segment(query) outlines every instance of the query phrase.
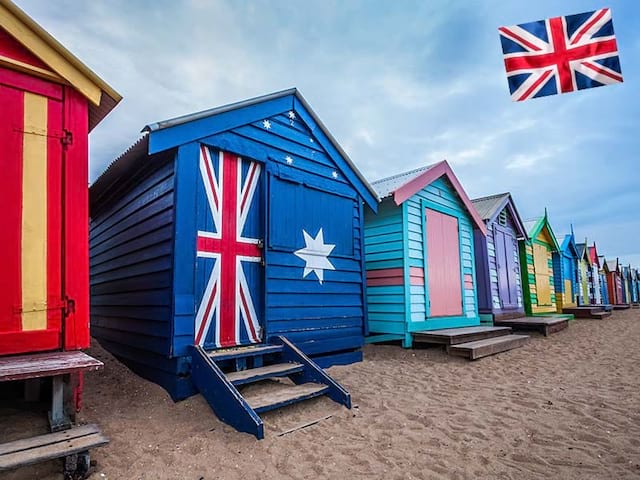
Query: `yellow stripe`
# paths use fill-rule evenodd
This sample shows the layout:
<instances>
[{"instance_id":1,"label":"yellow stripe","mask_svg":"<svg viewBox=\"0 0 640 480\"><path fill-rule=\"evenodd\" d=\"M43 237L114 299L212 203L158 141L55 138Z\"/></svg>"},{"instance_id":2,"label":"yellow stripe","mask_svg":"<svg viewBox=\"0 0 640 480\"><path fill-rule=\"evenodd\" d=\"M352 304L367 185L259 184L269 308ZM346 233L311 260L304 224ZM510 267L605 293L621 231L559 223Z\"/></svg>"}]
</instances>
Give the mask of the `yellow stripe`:
<instances>
[{"instance_id":1,"label":"yellow stripe","mask_svg":"<svg viewBox=\"0 0 640 480\"><path fill-rule=\"evenodd\" d=\"M47 162L47 99L41 96L25 92L24 97L23 173L22 250L22 330L38 330L47 328Z\"/></svg>"}]
</instances>

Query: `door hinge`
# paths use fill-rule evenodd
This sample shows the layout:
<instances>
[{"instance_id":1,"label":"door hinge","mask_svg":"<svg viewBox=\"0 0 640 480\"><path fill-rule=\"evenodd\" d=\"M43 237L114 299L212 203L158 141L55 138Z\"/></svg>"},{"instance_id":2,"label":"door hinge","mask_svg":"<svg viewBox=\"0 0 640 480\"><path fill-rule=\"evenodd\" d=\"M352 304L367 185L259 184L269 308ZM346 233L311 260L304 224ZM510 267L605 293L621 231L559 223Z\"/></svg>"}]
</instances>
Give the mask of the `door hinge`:
<instances>
[{"instance_id":1,"label":"door hinge","mask_svg":"<svg viewBox=\"0 0 640 480\"><path fill-rule=\"evenodd\" d=\"M64 129L61 137L61 141L62 145L66 146L74 144L73 143L73 134L71 131Z\"/></svg>"},{"instance_id":2,"label":"door hinge","mask_svg":"<svg viewBox=\"0 0 640 480\"><path fill-rule=\"evenodd\" d=\"M75 313L75 300L65 296L63 300L63 315L66 317L73 313Z\"/></svg>"}]
</instances>

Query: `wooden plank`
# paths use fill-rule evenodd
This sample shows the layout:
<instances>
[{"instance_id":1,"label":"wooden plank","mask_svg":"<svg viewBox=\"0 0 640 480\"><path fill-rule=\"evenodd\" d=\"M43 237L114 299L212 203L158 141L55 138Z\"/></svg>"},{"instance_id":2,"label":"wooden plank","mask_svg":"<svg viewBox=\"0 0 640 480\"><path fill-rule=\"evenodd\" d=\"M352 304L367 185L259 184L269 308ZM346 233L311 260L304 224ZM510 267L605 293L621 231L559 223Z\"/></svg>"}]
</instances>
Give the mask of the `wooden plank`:
<instances>
[{"instance_id":1,"label":"wooden plank","mask_svg":"<svg viewBox=\"0 0 640 480\"><path fill-rule=\"evenodd\" d=\"M208 356L214 361L218 361L234 359L252 356L263 355L282 352L282 346L278 345L263 345L261 346L253 346L237 348L226 349L218 351L208 352Z\"/></svg>"},{"instance_id":2,"label":"wooden plank","mask_svg":"<svg viewBox=\"0 0 640 480\"><path fill-rule=\"evenodd\" d=\"M74 373L80 371L89 371L101 369L104 363L80 351L67 351L65 352L58 352L35 354L0 358L0 382L59 375Z\"/></svg>"},{"instance_id":3,"label":"wooden plank","mask_svg":"<svg viewBox=\"0 0 640 480\"><path fill-rule=\"evenodd\" d=\"M21 451L69 440L96 433L100 433L99 427L94 424L88 424L57 432L45 434L28 438L0 444L0 456Z\"/></svg>"},{"instance_id":4,"label":"wooden plank","mask_svg":"<svg viewBox=\"0 0 640 480\"><path fill-rule=\"evenodd\" d=\"M507 335L504 336L455 345L449 346L449 353L455 355L464 356L472 360L520 347L528 341L529 337L525 335Z\"/></svg>"},{"instance_id":5,"label":"wooden plank","mask_svg":"<svg viewBox=\"0 0 640 480\"><path fill-rule=\"evenodd\" d=\"M275 364L262 367L233 372L225 374L227 378L232 384L237 385L251 383L266 379L273 377L280 377L299 372L303 369L303 365L299 363L283 363L279 364Z\"/></svg>"},{"instance_id":6,"label":"wooden plank","mask_svg":"<svg viewBox=\"0 0 640 480\"><path fill-rule=\"evenodd\" d=\"M478 340L511 334L511 328L502 326L486 327L488 326L474 326L472 327L453 328L430 331L425 331L413 332L413 338L414 342L431 343L435 343L449 345L464 343Z\"/></svg>"},{"instance_id":7,"label":"wooden plank","mask_svg":"<svg viewBox=\"0 0 640 480\"><path fill-rule=\"evenodd\" d=\"M0 471L62 457L85 451L89 449L107 444L108 440L105 436L98 432L91 434L54 443L48 443L44 445L28 449L0 455Z\"/></svg>"},{"instance_id":8,"label":"wooden plank","mask_svg":"<svg viewBox=\"0 0 640 480\"><path fill-rule=\"evenodd\" d=\"M317 396L325 394L330 388L326 385L311 383L301 384L303 385L288 386L254 396L255 397L245 398L253 410L260 412L275 409L290 404L313 398Z\"/></svg>"}]
</instances>

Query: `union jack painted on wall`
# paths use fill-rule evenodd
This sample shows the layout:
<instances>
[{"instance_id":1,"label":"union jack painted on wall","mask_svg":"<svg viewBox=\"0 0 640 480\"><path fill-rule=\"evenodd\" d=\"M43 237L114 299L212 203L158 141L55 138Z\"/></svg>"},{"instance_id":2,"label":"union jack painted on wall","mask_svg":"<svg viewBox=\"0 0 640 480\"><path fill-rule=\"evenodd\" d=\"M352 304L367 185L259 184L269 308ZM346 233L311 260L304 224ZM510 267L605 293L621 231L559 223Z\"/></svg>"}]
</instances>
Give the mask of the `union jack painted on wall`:
<instances>
[{"instance_id":1,"label":"union jack painted on wall","mask_svg":"<svg viewBox=\"0 0 640 480\"><path fill-rule=\"evenodd\" d=\"M499 29L509 86L512 99L516 101L618 83L623 81L611 13L607 7L596 11L548 19Z\"/></svg>"},{"instance_id":2,"label":"union jack painted on wall","mask_svg":"<svg viewBox=\"0 0 640 480\"><path fill-rule=\"evenodd\" d=\"M215 348L256 343L261 341L262 333L256 306L260 303L261 281L262 242L259 237L263 223L260 219L260 196L257 192L261 178L261 164L243 159L230 153L221 151L214 154L205 146L200 147L199 171L206 200L199 198L198 205L207 204L198 214L197 255L196 263L202 278L203 293L198 305L195 323L195 344Z\"/></svg>"}]
</instances>

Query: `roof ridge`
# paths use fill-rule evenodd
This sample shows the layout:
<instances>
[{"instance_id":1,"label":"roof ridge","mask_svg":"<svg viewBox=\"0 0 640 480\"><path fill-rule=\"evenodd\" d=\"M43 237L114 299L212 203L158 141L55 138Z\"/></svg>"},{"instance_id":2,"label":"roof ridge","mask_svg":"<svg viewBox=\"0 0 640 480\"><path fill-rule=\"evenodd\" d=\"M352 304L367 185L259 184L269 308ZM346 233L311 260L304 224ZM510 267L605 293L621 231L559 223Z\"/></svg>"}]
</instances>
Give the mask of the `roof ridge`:
<instances>
[{"instance_id":1,"label":"roof ridge","mask_svg":"<svg viewBox=\"0 0 640 480\"><path fill-rule=\"evenodd\" d=\"M477 198L473 199L470 200L473 202L487 200L504 196L508 195L511 196L510 192L502 192L504 193L500 193Z\"/></svg>"},{"instance_id":2,"label":"roof ridge","mask_svg":"<svg viewBox=\"0 0 640 480\"><path fill-rule=\"evenodd\" d=\"M386 181L388 181L394 179L410 174L415 173L419 171L428 169L437 164L438 162L430 164L407 171L399 173L383 178L371 182L372 185Z\"/></svg>"}]
</instances>

